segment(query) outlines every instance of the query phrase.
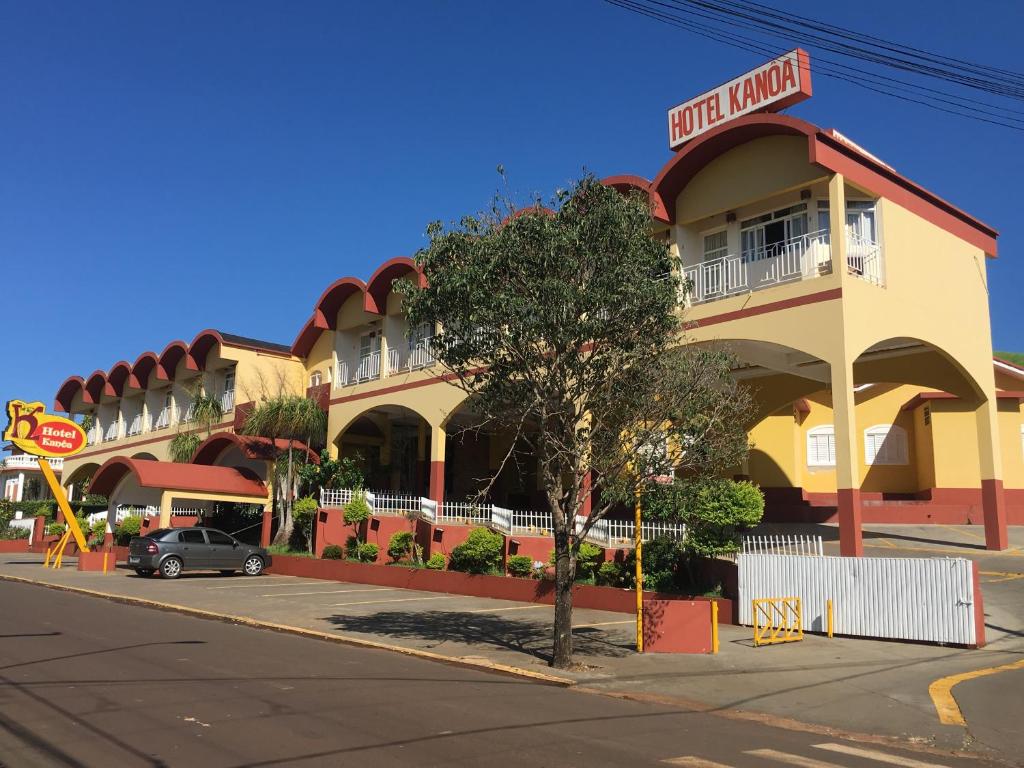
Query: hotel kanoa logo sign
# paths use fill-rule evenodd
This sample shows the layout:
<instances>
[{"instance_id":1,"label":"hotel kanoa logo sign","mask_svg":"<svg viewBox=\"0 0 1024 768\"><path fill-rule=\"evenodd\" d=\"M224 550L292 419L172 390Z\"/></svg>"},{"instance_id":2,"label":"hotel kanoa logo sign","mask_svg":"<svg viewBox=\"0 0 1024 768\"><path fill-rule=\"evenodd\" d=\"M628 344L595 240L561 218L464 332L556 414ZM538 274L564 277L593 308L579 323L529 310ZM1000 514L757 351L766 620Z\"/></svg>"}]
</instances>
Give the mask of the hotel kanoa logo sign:
<instances>
[{"instance_id":1,"label":"hotel kanoa logo sign","mask_svg":"<svg viewBox=\"0 0 1024 768\"><path fill-rule=\"evenodd\" d=\"M45 413L45 406L40 402L27 402L19 400L12 400L7 403L8 424L3 434L3 440L8 441L28 454L42 457L61 458L73 455L84 449L87 441L85 432L79 425L69 419Z\"/></svg>"},{"instance_id":2,"label":"hotel kanoa logo sign","mask_svg":"<svg viewBox=\"0 0 1024 768\"><path fill-rule=\"evenodd\" d=\"M669 147L676 150L687 142L722 124L748 114L760 111L777 111L807 98L812 94L809 55L801 49L795 49L712 90L668 110Z\"/></svg>"}]
</instances>

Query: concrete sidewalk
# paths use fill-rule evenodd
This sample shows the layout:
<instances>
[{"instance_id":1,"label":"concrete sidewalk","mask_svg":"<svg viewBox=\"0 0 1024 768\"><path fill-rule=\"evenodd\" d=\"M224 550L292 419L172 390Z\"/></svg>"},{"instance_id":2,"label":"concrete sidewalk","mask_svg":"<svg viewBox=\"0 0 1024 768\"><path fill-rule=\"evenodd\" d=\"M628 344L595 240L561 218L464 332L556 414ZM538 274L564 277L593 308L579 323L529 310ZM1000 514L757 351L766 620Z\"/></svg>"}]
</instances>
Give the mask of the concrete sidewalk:
<instances>
[{"instance_id":1,"label":"concrete sidewalk","mask_svg":"<svg viewBox=\"0 0 1024 768\"><path fill-rule=\"evenodd\" d=\"M580 670L566 673L548 668L552 613L551 606L280 576L226 578L207 574L190 574L176 581L140 577L123 569L109 575L73 571L73 565L57 572L42 568L39 556L0 555L0 574L129 598L138 598L437 654L448 659L493 663L571 679L579 686L609 693L686 701L692 708L721 711L742 710L763 721L792 720L838 730L909 739L942 747L990 750L1007 759L1024 753L1024 738L1008 717L1021 707L1024 669L962 683L969 727L941 725L927 688L932 681L952 674L1002 665L1024 658L1021 614L1009 608L1020 601L1024 580L994 581L985 587L987 616L998 616L1000 630L990 629L990 647L980 651L911 644L808 636L800 643L754 649L749 628L721 626L721 651L717 656L639 655L633 651L635 624L629 614L576 610L574 635ZM979 742L971 733L985 734Z\"/></svg>"}]
</instances>

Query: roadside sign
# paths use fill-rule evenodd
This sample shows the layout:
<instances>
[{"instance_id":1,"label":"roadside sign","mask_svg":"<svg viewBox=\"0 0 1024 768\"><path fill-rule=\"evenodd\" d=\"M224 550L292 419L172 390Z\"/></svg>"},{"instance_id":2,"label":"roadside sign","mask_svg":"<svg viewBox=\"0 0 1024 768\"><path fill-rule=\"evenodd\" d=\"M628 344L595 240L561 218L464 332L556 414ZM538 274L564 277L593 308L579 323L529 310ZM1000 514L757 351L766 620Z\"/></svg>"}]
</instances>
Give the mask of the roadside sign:
<instances>
[{"instance_id":1,"label":"roadside sign","mask_svg":"<svg viewBox=\"0 0 1024 768\"><path fill-rule=\"evenodd\" d=\"M79 453L86 447L87 439L85 432L78 424L69 419L46 413L43 402L28 402L20 400L12 400L7 403L7 411L9 422L3 434L3 440L9 441L24 452L38 457L63 458Z\"/></svg>"}]
</instances>

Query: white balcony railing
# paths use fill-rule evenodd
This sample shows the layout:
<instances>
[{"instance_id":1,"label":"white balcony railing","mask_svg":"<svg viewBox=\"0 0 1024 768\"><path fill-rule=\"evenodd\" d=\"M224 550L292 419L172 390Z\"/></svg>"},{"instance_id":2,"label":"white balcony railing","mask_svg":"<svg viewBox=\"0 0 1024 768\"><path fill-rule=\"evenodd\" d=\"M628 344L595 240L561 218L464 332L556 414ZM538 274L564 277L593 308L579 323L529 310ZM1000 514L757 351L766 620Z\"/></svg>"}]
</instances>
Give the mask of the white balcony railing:
<instances>
[{"instance_id":1,"label":"white balcony railing","mask_svg":"<svg viewBox=\"0 0 1024 768\"><path fill-rule=\"evenodd\" d=\"M746 251L740 256L728 255L683 268L684 284L681 291L681 300L695 304L755 291L781 284L815 277L832 272L832 259L829 230L820 230L777 243ZM849 231L847 237L847 268L850 273L876 285L884 285L884 279L880 245Z\"/></svg>"},{"instance_id":2,"label":"white balcony railing","mask_svg":"<svg viewBox=\"0 0 1024 768\"><path fill-rule=\"evenodd\" d=\"M351 379L348 362L338 360L336 368L334 386L337 387L343 387L348 385Z\"/></svg>"},{"instance_id":3,"label":"white balcony railing","mask_svg":"<svg viewBox=\"0 0 1024 768\"><path fill-rule=\"evenodd\" d=\"M381 358L380 351L361 357L355 373L355 377L356 382L361 382L379 378Z\"/></svg>"},{"instance_id":4,"label":"white balcony railing","mask_svg":"<svg viewBox=\"0 0 1024 768\"><path fill-rule=\"evenodd\" d=\"M221 412L225 414L233 410L235 393L234 388L223 392L220 397Z\"/></svg>"},{"instance_id":5,"label":"white balcony railing","mask_svg":"<svg viewBox=\"0 0 1024 768\"><path fill-rule=\"evenodd\" d=\"M141 413L133 417L126 431L126 436L131 437L142 433L143 427L143 417Z\"/></svg>"},{"instance_id":6,"label":"white balcony railing","mask_svg":"<svg viewBox=\"0 0 1024 768\"><path fill-rule=\"evenodd\" d=\"M416 370L433 365L435 361L430 346L432 338L425 338L416 342L410 349L407 361L407 366L409 370Z\"/></svg>"},{"instance_id":7,"label":"white balcony railing","mask_svg":"<svg viewBox=\"0 0 1024 768\"><path fill-rule=\"evenodd\" d=\"M392 347L388 349L388 375L394 375L401 372L401 357L398 349Z\"/></svg>"},{"instance_id":8,"label":"white balcony railing","mask_svg":"<svg viewBox=\"0 0 1024 768\"><path fill-rule=\"evenodd\" d=\"M6 469L15 469L19 468L38 469L39 467L37 457L28 455L19 454L6 457L2 462L2 466ZM63 458L48 458L47 460L51 468L56 471L61 471L63 467Z\"/></svg>"},{"instance_id":9,"label":"white balcony railing","mask_svg":"<svg viewBox=\"0 0 1024 768\"><path fill-rule=\"evenodd\" d=\"M102 431L99 425L95 425L87 432L87 441L89 445L95 445L102 442L103 436Z\"/></svg>"},{"instance_id":10,"label":"white balcony railing","mask_svg":"<svg viewBox=\"0 0 1024 768\"><path fill-rule=\"evenodd\" d=\"M187 423L192 421L194 417L194 403L190 403L186 406L178 405L176 409L177 415L177 421L180 423Z\"/></svg>"},{"instance_id":11,"label":"white balcony railing","mask_svg":"<svg viewBox=\"0 0 1024 768\"><path fill-rule=\"evenodd\" d=\"M121 421L117 420L108 425L104 432L103 439L106 441L116 440L120 437Z\"/></svg>"},{"instance_id":12,"label":"white balcony railing","mask_svg":"<svg viewBox=\"0 0 1024 768\"><path fill-rule=\"evenodd\" d=\"M153 428L158 430L161 429L166 428L170 425L171 417L171 408L168 406L164 406L159 412L155 421Z\"/></svg>"}]
</instances>

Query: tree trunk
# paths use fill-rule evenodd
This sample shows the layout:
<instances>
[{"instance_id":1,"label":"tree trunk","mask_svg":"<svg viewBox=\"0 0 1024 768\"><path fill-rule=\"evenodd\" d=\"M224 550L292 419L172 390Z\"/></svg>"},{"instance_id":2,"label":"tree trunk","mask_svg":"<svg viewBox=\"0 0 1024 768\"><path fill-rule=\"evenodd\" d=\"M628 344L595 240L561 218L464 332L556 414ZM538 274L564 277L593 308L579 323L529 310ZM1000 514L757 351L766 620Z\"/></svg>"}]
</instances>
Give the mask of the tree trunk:
<instances>
[{"instance_id":1,"label":"tree trunk","mask_svg":"<svg viewBox=\"0 0 1024 768\"><path fill-rule=\"evenodd\" d=\"M566 669L572 665L572 606L575 563L570 556L568 527L564 524L558 525L555 534L555 606L552 667Z\"/></svg>"}]
</instances>

